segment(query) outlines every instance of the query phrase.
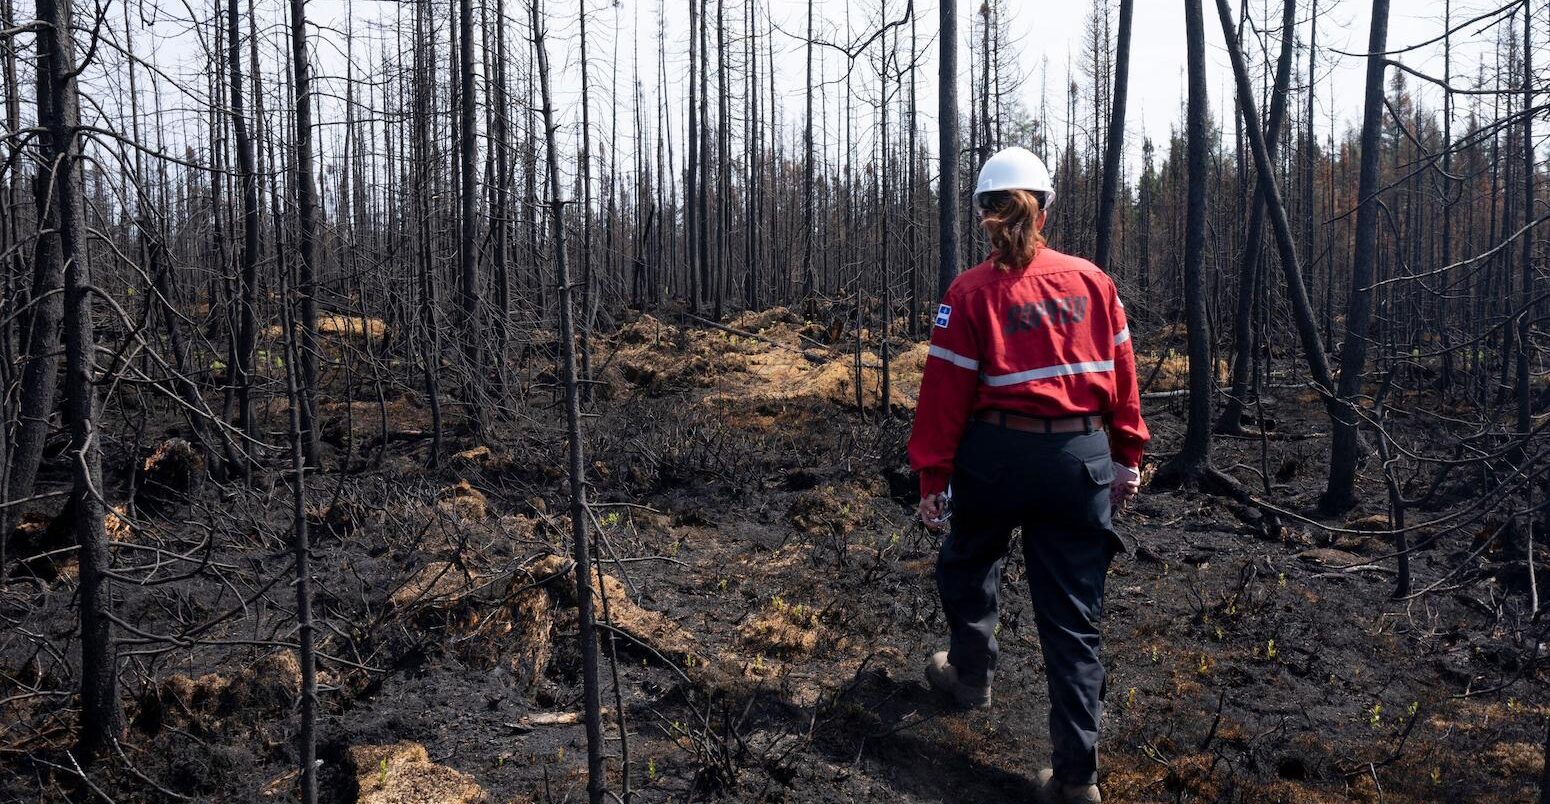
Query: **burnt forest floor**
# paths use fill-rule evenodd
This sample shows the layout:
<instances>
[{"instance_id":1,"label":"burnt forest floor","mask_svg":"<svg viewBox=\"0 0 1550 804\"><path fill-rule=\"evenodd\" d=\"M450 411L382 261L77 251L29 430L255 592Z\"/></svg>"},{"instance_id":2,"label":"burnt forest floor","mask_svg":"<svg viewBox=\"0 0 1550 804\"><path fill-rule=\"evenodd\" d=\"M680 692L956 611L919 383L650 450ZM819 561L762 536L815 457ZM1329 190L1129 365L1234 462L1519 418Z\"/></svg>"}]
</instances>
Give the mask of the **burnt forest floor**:
<instances>
[{"instance_id":1,"label":"burnt forest floor","mask_svg":"<svg viewBox=\"0 0 1550 804\"><path fill-rule=\"evenodd\" d=\"M853 356L792 314L777 310L732 320L733 332L638 317L595 349L598 394L585 421L594 528L611 622L602 647L617 654L618 693L602 667L612 786L621 789L616 699L624 704L632 801L1031 801L1033 774L1048 761L1043 669L1018 550L1005 572L996 703L988 712L955 712L927 690L920 669L946 639L932 574L935 540L914 521L915 486L903 457L924 348L900 342L888 419L871 369L857 411ZM1497 518L1464 518L1413 557L1416 589L1439 584L1430 594L1396 602L1390 538L1361 532L1387 527L1387 501L1373 461L1363 471L1360 508L1322 528L1290 520L1268 537L1254 512L1197 490L1147 490L1116 522L1133 549L1116 560L1107 583L1105 650L1109 673L1101 778L1108 801L1529 801L1537 794L1549 701L1539 675L1542 627L1529 619L1526 565ZM426 470L428 416L412 389L334 391L323 400L326 470L308 478L321 666L320 771L324 801L386 801L389 775L424 766L424 801L585 801L585 745L569 556L563 418L550 375L508 377L520 406L497 415L485 438L471 437L461 407L453 406L446 461ZM126 510L111 525L119 567L152 582L199 570L176 583L116 584L116 614L137 629L120 648L128 732L123 755L87 774L115 801L281 801L294 798L295 660L272 644L294 641L287 543L290 492L277 468L251 486L203 484L176 510ZM91 799L63 754L74 728L74 571L68 550L17 567L1 595L8 631L0 648L0 801ZM1322 409L1308 391L1288 386L1267 392L1272 438L1218 438L1215 464L1256 490L1262 464L1273 474L1275 504L1313 519L1329 443ZM109 499L126 501L132 469L176 423L152 424L121 400L108 449ZM1182 406L1170 399L1146 405L1155 462L1182 439ZM11 538L12 557L34 556L62 545L44 505ZM1437 511L1457 510L1482 490L1475 470L1450 476L1430 496ZM1403 436L1423 449L1448 442L1446 423L1419 416L1396 419ZM156 568L154 548L198 557ZM363 746L422 745L376 759ZM66 478L62 456L45 468L45 483ZM1440 400L1415 395L1405 405L1438 408ZM181 647L151 638L185 634Z\"/></svg>"}]
</instances>

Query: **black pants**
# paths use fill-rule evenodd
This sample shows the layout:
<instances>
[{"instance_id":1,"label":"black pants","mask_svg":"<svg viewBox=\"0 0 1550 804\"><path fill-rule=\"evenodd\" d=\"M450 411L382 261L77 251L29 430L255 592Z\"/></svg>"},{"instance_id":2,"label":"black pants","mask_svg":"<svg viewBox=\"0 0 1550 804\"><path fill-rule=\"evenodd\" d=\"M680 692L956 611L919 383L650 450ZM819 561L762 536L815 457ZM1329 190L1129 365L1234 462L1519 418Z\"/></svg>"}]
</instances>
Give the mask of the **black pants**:
<instances>
[{"instance_id":1,"label":"black pants","mask_svg":"<svg viewBox=\"0 0 1550 804\"><path fill-rule=\"evenodd\" d=\"M1045 658L1051 708L1049 722L1055 777L1068 784L1096 783L1096 748L1105 676L1100 659L1099 621L1106 573L1113 555L1123 546L1112 529L1109 485L1114 476L1105 432L1036 435L976 421L970 424L958 451L952 484L953 508L952 530L940 549L936 575L950 632L949 660L966 683L990 683L996 666L999 583L1013 528L1020 527L1038 633Z\"/></svg>"}]
</instances>

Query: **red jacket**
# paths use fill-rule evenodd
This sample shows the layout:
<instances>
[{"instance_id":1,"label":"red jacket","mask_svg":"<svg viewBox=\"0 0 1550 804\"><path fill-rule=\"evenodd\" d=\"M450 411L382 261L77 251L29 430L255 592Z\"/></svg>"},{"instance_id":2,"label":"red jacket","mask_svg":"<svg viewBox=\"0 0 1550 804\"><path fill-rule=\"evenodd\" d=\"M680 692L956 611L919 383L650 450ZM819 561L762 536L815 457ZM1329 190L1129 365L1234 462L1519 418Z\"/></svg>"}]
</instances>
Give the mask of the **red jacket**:
<instances>
[{"instance_id":1,"label":"red jacket","mask_svg":"<svg viewBox=\"0 0 1550 804\"><path fill-rule=\"evenodd\" d=\"M948 484L960 438L973 414L990 408L1050 419L1100 413L1107 423L1112 454L1117 463L1138 468L1149 432L1141 416L1132 345L1123 309L1111 278L1091 262L1041 246L1031 264L1019 271L1002 271L990 259L956 277L939 308L925 367L908 453L912 467L919 473L922 496L942 492Z\"/></svg>"}]
</instances>

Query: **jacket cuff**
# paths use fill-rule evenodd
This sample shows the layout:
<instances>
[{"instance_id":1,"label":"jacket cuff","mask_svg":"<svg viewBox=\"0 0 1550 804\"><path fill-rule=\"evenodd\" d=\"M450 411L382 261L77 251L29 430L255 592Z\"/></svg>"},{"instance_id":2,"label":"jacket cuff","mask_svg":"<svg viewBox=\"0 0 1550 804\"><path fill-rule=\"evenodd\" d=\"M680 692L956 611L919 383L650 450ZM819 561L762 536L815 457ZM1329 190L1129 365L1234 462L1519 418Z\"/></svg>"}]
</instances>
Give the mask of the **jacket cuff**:
<instances>
[{"instance_id":1,"label":"jacket cuff","mask_svg":"<svg viewBox=\"0 0 1550 804\"><path fill-rule=\"evenodd\" d=\"M921 470L919 474L920 493L923 498L946 491L952 474L948 472L937 470Z\"/></svg>"},{"instance_id":2,"label":"jacket cuff","mask_svg":"<svg viewBox=\"0 0 1550 804\"><path fill-rule=\"evenodd\" d=\"M1117 439L1111 439L1111 457L1115 462L1125 466L1139 469L1141 465L1144 446L1143 444Z\"/></svg>"}]
</instances>

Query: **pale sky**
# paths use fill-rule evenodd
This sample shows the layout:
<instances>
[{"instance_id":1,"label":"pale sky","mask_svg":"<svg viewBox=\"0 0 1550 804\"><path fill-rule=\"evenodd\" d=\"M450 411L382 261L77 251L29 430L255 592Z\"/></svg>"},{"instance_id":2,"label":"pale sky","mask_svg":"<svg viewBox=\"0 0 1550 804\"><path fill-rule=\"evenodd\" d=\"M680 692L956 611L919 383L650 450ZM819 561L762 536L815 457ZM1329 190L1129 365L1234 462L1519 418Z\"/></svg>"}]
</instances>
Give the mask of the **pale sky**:
<instances>
[{"instance_id":1,"label":"pale sky","mask_svg":"<svg viewBox=\"0 0 1550 804\"><path fill-rule=\"evenodd\" d=\"M1162 145L1180 118L1185 89L1183 0L1136 0L1127 127L1131 173L1137 172L1142 131ZM1025 82L1022 88L1024 106L1037 115L1043 69L1047 58L1050 131L1064 131L1064 93L1068 63L1081 81L1080 53L1091 0L1009 3L1010 26ZM1327 138L1332 121L1337 138L1359 124L1366 62L1356 55L1366 52L1370 22L1369 0L1319 0L1318 132ZM799 124L803 108L803 47L797 37L805 32L807 0L761 0L777 30L776 72L785 122ZM658 1L636 4L623 0L615 7L598 2L590 28L594 81L608 81L608 50L614 12L627 30L635 14L641 14L641 59L655 59ZM1387 48L1409 47L1440 36L1444 30L1442 0L1392 0ZM1210 99L1217 121L1231 127L1233 81L1214 1L1204 0ZM916 0L918 33L927 63L919 85L919 111L930 133L935 131L937 92L935 39L939 26L937 0ZM850 4L852 41L862 39L879 25L878 4L861 1L816 0L821 39L845 41L845 13ZM1479 58L1494 59L1495 41L1505 22L1485 31L1479 22L1453 36L1454 84L1463 86L1473 81ZM972 21L979 7L977 0L958 0L960 113L967 122ZM670 80L688 70L684 46L688 3L668 4L666 16ZM1410 67L1442 77L1442 42L1397 56ZM1272 0L1247 0L1256 27L1279 29L1279 3ZM1452 0L1454 25L1498 6L1495 0ZM1543 4L1537 4L1538 51L1550 52L1544 45L1550 38ZM862 61L856 70L871 89L861 97L875 97L875 62ZM828 77L838 76L841 61L835 50L819 48ZM1413 78L1408 83L1434 106L1440 106L1440 95ZM555 40L552 54L571 56L570 69L574 72L574 41ZM1299 54L1292 85L1302 87L1307 67L1306 54ZM1306 43L1310 28L1306 8L1298 16L1298 41ZM838 132L838 87L831 97L830 131ZM904 0L887 0L887 19L900 18ZM729 1L728 26L742 29L742 15ZM1249 43L1258 87L1259 43ZM574 35L573 25L555 24L556 35ZM620 53L622 80L628 80L629 61ZM899 47L907 53L909 28L903 28ZM1275 51L1280 39L1269 37L1262 40ZM870 126L870 110L857 123ZM1535 64L1546 66L1550 59L1541 54ZM1236 15L1244 0L1231 0ZM672 96L681 99L682 87L673 87ZM562 7L548 3L551 14Z\"/></svg>"},{"instance_id":2,"label":"pale sky","mask_svg":"<svg viewBox=\"0 0 1550 804\"><path fill-rule=\"evenodd\" d=\"M647 127L655 129L658 84L656 73L658 20L665 22L669 99L681 158L689 2L675 0L583 0L587 3L595 149L606 148L611 84L617 78L624 108L622 140L630 138L629 87L633 45L638 45L645 96L653 111L645 116ZM1142 129L1162 146L1181 115L1184 81L1183 0L1136 0L1127 133L1129 173L1137 172ZM1062 132L1068 59L1080 78L1081 43L1092 0L1009 3L1013 43L1024 76L1023 103L1036 115L1042 77L1048 81L1050 132ZM1353 55L1366 51L1369 0L1320 0L1318 126L1321 139L1329 135L1332 119L1337 137L1359 124L1365 60ZM201 54L209 35L210 3L116 0L107 17L121 28L125 1L134 11L136 50L203 100L209 69ZM342 84L326 77L344 75L342 35L353 9L357 60L392 33L390 20L409 9L395 2L362 0L310 0L307 19L314 24L321 91L317 114L326 157L330 138L340 136ZM760 0L760 10L774 26L776 93L789 143L796 143L803 112L803 43L807 0ZM562 137L575 137L579 103L575 3L546 0ZM880 0L815 0L821 38L836 42L861 40L878 26ZM928 142L935 142L938 0L915 0L924 69L920 74L918 106ZM1389 50L1414 45L1442 34L1443 0L1392 0ZM1231 128L1232 79L1213 0L1205 0L1210 99L1217 122ZM876 46L856 62L856 154L863 162L875 144ZM1505 23L1483 31L1478 23L1454 35L1454 84L1470 85L1480 58L1494 59L1495 42ZM836 49L818 48L822 73L829 81L822 106L831 163L841 158L835 149L843 130L841 60ZM124 84L122 60L105 50L82 83L112 115ZM279 0L256 0L268 70L278 66L273 48L284 47L285 5ZM979 6L975 0L959 0L960 113L967 119L971 21ZM164 94L170 117L182 108L179 131L199 142L205 114L198 103ZM1398 56L1409 66L1441 77L1441 42ZM1550 24L1544 3L1536 3L1536 66L1550 66ZM1279 27L1278 0L1247 0L1257 27ZM1496 6L1496 0L1452 0L1455 24ZM495 0L514 24L527 25L527 4L521 0ZM733 36L743 28L743 0L728 0L727 25ZM455 0L435 0L442 48ZM885 0L888 20L901 17L906 0ZM1306 55L1300 55L1292 83L1299 87L1306 72ZM1306 43L1309 27L1305 9L1298 21L1298 38ZM508 49L521 50L523 30L512 28ZM734 105L734 138L741 138L740 105ZM900 28L899 49L907 55L909 28ZM740 70L731 76L733 94L741 94ZM150 20L154 31L139 28L139 20ZM848 5L852 34L844 33ZM1435 108L1439 95L1423 91ZM1231 0L1237 14L1245 1ZM890 136L899 136L894 119Z\"/></svg>"}]
</instances>

